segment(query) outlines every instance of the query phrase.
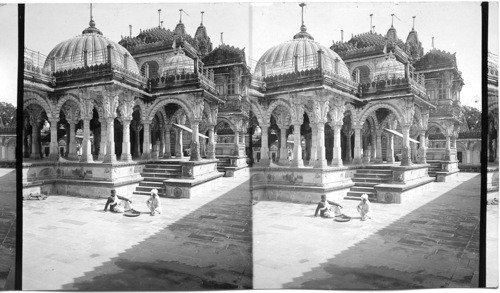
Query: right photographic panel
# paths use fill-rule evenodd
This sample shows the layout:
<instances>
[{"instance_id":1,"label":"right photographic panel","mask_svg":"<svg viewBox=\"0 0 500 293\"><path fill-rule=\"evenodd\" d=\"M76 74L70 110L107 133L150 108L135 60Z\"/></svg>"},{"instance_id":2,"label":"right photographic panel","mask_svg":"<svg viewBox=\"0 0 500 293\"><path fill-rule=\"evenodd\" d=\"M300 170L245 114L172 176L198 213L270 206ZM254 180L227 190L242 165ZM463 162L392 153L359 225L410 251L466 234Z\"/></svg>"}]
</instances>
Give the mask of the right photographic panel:
<instances>
[{"instance_id":1,"label":"right photographic panel","mask_svg":"<svg viewBox=\"0 0 500 293\"><path fill-rule=\"evenodd\" d=\"M487 287L498 287L498 137L498 4L493 2L490 7L490 32L488 63L488 97L482 96L482 8L480 2L428 3L253 3L251 11L252 23L249 59L253 74L248 96L251 107L249 124L252 146L251 190L253 201L253 288L258 289L363 289L474 288L480 286L481 196L487 196ZM487 151L488 193L481 195L481 155ZM482 103L488 103L488 130L481 123ZM488 131L488 142L482 142L482 131Z\"/></svg>"}]
</instances>

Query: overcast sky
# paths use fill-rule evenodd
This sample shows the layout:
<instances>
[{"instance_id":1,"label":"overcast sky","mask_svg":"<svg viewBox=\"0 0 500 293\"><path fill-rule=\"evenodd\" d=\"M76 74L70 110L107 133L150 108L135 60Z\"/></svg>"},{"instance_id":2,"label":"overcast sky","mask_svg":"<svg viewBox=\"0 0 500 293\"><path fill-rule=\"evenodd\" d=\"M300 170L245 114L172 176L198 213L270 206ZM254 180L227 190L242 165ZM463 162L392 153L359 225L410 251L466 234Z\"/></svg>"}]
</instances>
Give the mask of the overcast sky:
<instances>
[{"instance_id":1,"label":"overcast sky","mask_svg":"<svg viewBox=\"0 0 500 293\"><path fill-rule=\"evenodd\" d=\"M18 6L14 4L9 4L0 6L0 25L2 28L0 31L0 101L10 103L17 106L17 66L18 58L17 60L18 52L18 21L17 17L18 13Z\"/></svg>"},{"instance_id":2,"label":"overcast sky","mask_svg":"<svg viewBox=\"0 0 500 293\"><path fill-rule=\"evenodd\" d=\"M395 13L394 24L399 38L405 41L412 26L412 16L416 16L415 28L426 53L431 47L431 39L435 37L435 47L452 53L456 52L458 67L462 71L465 82L461 95L463 104L479 107L480 103L473 103L480 97L481 67L481 8L479 2L399 3L331 3L307 2L304 14L304 21L310 34L321 44L330 48L333 40L340 41L340 30L344 29L344 39L350 38L351 34L357 34L369 31L370 21L369 13L373 13L373 24L377 33L385 34L391 24L391 13ZM220 44L220 33L224 32L224 42L245 49L250 65L254 64L267 49L291 39L300 29L301 10L297 3L241 3L237 4L221 3L185 4L171 3L155 3L151 4L94 4L93 14L96 25L106 37L118 42L122 35L129 35L129 24L133 25L133 35L137 35L140 29L147 29L158 25L158 9L162 9L161 16L165 27L173 29L179 21L179 9L184 9L189 15L183 15L183 21L189 34L193 35L200 23L200 11L205 11L204 23L215 47ZM89 25L89 4L28 4L26 8L25 41L28 48L48 54L58 43L78 35ZM493 2L489 9L495 14L489 27L497 29L490 31L490 50L498 54L498 4ZM2 82L1 87L15 88L15 74L1 66ZM11 20L3 15L11 15L16 7L0 6L0 22L13 21L8 27L17 27L15 17ZM15 51L15 42L1 42L0 47L3 53L6 47ZM4 90L0 88L0 100L5 100L5 97L15 95L15 91ZM14 30L2 30L0 34L1 40L13 39L5 33L12 34ZM1 65L7 64L16 58L3 57ZM14 82L9 84L9 77Z\"/></svg>"}]
</instances>

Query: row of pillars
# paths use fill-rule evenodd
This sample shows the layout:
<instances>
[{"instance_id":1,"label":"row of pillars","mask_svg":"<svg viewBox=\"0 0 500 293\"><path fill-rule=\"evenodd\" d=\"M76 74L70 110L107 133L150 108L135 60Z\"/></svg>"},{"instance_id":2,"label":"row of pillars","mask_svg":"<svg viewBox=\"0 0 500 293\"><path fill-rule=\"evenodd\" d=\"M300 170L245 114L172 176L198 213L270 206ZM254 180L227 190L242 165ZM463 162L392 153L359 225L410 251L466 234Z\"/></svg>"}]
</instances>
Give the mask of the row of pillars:
<instances>
[{"instance_id":1,"label":"row of pillars","mask_svg":"<svg viewBox=\"0 0 500 293\"><path fill-rule=\"evenodd\" d=\"M361 126L354 126L353 130L347 132L347 144L346 142L347 153L345 157L345 163L361 164L370 162L370 157L366 157L370 152L365 152L365 159L362 156L362 148ZM316 123L312 124L312 135L311 162L314 162L314 167L319 168L327 167L324 128L324 123ZM302 123L293 123L293 137L294 141L293 156L290 167L303 167L301 139L300 128ZM341 134L342 124L333 124L334 137L332 167L342 167L344 162L341 156ZM260 164L268 167L270 163L268 141L268 130L270 125L261 125L262 133L261 159ZM382 130L377 130L376 135L372 135L372 140L371 144L375 146L374 151L371 155L375 163L382 163ZM289 164L286 144L287 140L286 135L288 128L287 126L280 126L281 137L279 164L284 165ZM406 149L406 155L403 156L401 166L408 166L412 164L410 156L409 126L403 126L403 149ZM387 143L387 162L390 163L394 162L394 135L389 133ZM421 158L419 163L426 164L425 153L425 132L420 132L420 145L423 151ZM354 155L351 154L351 137L354 133L355 138L354 141ZM450 144L447 148L451 148Z\"/></svg>"},{"instance_id":2,"label":"row of pillars","mask_svg":"<svg viewBox=\"0 0 500 293\"><path fill-rule=\"evenodd\" d=\"M76 128L77 120L69 120L69 133L68 160L79 160L81 162L94 162L91 151L90 128L90 122L91 118L83 118L83 137L81 157L78 159L76 137ZM98 159L105 163L112 163L117 161L115 152L114 131L114 118L104 118L100 119L101 125L101 139L100 150ZM136 137L135 151L139 154L139 132L143 127L143 152L141 158L145 160L152 159L151 139L151 120L144 120L140 126L135 129ZM123 127L123 133L122 152L120 161L127 162L131 162L132 160L130 137L130 124L132 119L122 119ZM41 159L40 140L41 120L31 122L32 128L31 159ZM191 122L192 136L190 161L201 161L200 151L199 132L199 121ZM50 127L50 149L49 160L55 160L59 159L57 134L57 125L58 119L49 119ZM170 131L173 125L167 124L160 132L160 143L162 154L167 154L171 153L170 146ZM207 148L207 159L215 159L215 142L214 125L209 126L209 140ZM175 129L176 133L176 146L175 155L179 158L183 158L183 137L181 129ZM242 133L242 140L244 143L244 133ZM236 138L240 134L236 131ZM235 143L238 144L239 140L238 138ZM24 132L23 138L27 136Z\"/></svg>"}]
</instances>

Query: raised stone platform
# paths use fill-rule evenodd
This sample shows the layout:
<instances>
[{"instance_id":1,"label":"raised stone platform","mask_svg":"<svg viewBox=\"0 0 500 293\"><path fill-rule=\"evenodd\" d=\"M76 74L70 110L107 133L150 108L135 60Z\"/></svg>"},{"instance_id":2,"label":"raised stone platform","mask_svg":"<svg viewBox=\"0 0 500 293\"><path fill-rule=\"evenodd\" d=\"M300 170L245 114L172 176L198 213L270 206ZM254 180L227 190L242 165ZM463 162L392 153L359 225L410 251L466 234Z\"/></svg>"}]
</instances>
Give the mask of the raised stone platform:
<instances>
[{"instance_id":1,"label":"raised stone platform","mask_svg":"<svg viewBox=\"0 0 500 293\"><path fill-rule=\"evenodd\" d=\"M140 174L144 166L144 162L116 163L91 163L40 161L39 162L23 163L22 175L23 195L29 195L30 193L49 194L62 194L93 198L106 198L110 193L111 189L116 189L118 194L131 194L139 183L143 179Z\"/></svg>"},{"instance_id":2,"label":"raised stone platform","mask_svg":"<svg viewBox=\"0 0 500 293\"><path fill-rule=\"evenodd\" d=\"M352 167L341 167L315 168L309 167L297 168L276 166L278 167L253 167L250 169L252 198L257 201L265 200L282 201L302 203L315 203L319 201L321 194L326 194L329 200L340 201L354 184L352 178L356 170Z\"/></svg>"}]
</instances>

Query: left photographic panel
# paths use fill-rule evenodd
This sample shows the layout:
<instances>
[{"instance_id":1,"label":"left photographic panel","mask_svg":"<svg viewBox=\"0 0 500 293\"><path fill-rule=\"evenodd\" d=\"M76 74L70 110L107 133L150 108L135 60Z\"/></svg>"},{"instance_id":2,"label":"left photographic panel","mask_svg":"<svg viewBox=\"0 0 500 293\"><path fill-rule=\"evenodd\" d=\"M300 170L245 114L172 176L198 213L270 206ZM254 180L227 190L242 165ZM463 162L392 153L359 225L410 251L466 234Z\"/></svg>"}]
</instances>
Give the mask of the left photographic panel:
<instances>
[{"instance_id":1,"label":"left photographic panel","mask_svg":"<svg viewBox=\"0 0 500 293\"><path fill-rule=\"evenodd\" d=\"M22 193L25 199L23 203L22 290L137 291L251 289L252 285L252 208L246 155L248 138L244 122L249 116L240 106L249 80L244 48L249 48L249 4L211 3L99 4L26 4L25 9L25 55L23 94L24 141ZM229 122L238 128L228 129Z\"/></svg>"},{"instance_id":2,"label":"left photographic panel","mask_svg":"<svg viewBox=\"0 0 500 293\"><path fill-rule=\"evenodd\" d=\"M14 290L16 246L16 171L15 167L16 131L17 84L18 40L18 4L0 4L0 24L5 28L0 31L0 78L0 182L0 290Z\"/></svg>"}]
</instances>

